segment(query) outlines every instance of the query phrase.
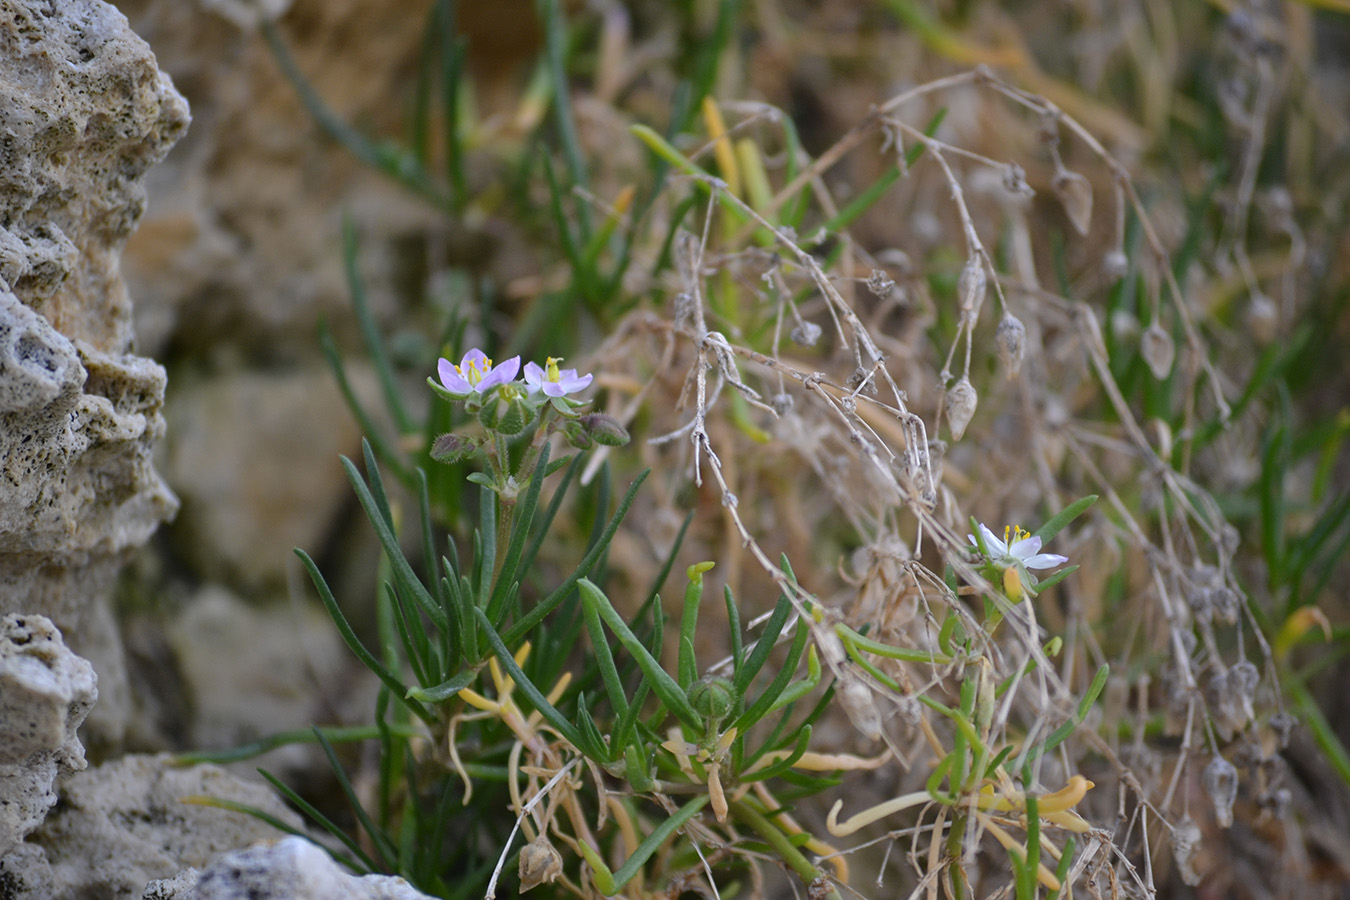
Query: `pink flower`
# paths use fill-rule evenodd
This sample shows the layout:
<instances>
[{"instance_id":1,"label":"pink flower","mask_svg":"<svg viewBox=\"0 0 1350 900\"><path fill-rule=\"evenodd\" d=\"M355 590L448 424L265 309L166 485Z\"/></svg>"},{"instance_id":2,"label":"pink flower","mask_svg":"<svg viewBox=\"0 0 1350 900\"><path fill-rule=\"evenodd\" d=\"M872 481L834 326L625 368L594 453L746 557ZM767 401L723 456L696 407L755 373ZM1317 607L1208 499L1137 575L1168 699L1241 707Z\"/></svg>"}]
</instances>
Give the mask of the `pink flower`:
<instances>
[{"instance_id":1,"label":"pink flower","mask_svg":"<svg viewBox=\"0 0 1350 900\"><path fill-rule=\"evenodd\" d=\"M543 369L533 362L524 364L524 378L530 391L542 390L549 397L560 397L583 390L592 382L593 375L578 376L575 369L559 370L558 364L562 359L549 357Z\"/></svg>"},{"instance_id":2,"label":"pink flower","mask_svg":"<svg viewBox=\"0 0 1350 900\"><path fill-rule=\"evenodd\" d=\"M512 381L520 369L520 356L515 356L496 366L481 350L474 348L465 354L458 366L443 357L438 361L438 372L442 385L452 394L464 396L474 393L483 394L492 388Z\"/></svg>"}]
</instances>

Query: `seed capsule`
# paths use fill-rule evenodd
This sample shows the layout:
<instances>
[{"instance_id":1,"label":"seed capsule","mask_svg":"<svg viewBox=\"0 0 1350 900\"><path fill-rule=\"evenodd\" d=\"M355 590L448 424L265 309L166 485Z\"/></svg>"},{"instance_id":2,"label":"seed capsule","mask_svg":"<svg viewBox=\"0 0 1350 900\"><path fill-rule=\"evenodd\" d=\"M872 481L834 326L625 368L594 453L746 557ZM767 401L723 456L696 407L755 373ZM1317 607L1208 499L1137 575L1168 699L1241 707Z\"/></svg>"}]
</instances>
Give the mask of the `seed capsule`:
<instances>
[{"instance_id":1,"label":"seed capsule","mask_svg":"<svg viewBox=\"0 0 1350 900\"><path fill-rule=\"evenodd\" d=\"M974 414L978 400L977 392L965 376L947 390L946 399L949 423L953 439L959 440L963 435Z\"/></svg>"},{"instance_id":2,"label":"seed capsule","mask_svg":"<svg viewBox=\"0 0 1350 900\"><path fill-rule=\"evenodd\" d=\"M1019 374L1024 355L1026 339L1026 329L1023 323L1009 312L1005 312L996 330L996 339L1000 361L1011 379Z\"/></svg>"},{"instance_id":3,"label":"seed capsule","mask_svg":"<svg viewBox=\"0 0 1350 900\"><path fill-rule=\"evenodd\" d=\"M1071 223L1080 236L1086 236L1090 229L1093 201L1091 184L1083 175L1062 168L1052 179L1052 188L1062 204Z\"/></svg>"},{"instance_id":4,"label":"seed capsule","mask_svg":"<svg viewBox=\"0 0 1350 900\"><path fill-rule=\"evenodd\" d=\"M1235 767L1221 756L1216 754L1205 768L1201 776L1201 787L1213 803L1217 821L1222 828L1230 828L1233 822L1233 809L1238 789L1238 773Z\"/></svg>"},{"instance_id":5,"label":"seed capsule","mask_svg":"<svg viewBox=\"0 0 1350 900\"><path fill-rule=\"evenodd\" d=\"M1154 377L1159 380L1165 379L1171 370L1175 356L1175 347L1171 334L1155 322L1141 335L1140 352Z\"/></svg>"},{"instance_id":6,"label":"seed capsule","mask_svg":"<svg viewBox=\"0 0 1350 900\"><path fill-rule=\"evenodd\" d=\"M987 293L987 278L984 267L978 255L972 255L964 265L958 279L958 298L963 318L973 323L978 317Z\"/></svg>"}]
</instances>

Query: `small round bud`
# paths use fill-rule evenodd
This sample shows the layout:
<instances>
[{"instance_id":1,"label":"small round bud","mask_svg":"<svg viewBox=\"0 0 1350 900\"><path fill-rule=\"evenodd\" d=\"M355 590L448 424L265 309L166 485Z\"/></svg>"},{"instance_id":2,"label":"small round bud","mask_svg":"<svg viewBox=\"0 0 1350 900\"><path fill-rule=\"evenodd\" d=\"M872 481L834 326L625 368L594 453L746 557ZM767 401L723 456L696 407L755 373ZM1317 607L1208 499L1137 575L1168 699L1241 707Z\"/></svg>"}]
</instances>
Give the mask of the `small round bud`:
<instances>
[{"instance_id":1,"label":"small round bud","mask_svg":"<svg viewBox=\"0 0 1350 900\"><path fill-rule=\"evenodd\" d=\"M963 435L974 414L978 401L978 394L967 378L963 376L959 381L947 390L946 400L950 429L954 439L959 440Z\"/></svg>"},{"instance_id":2,"label":"small round bud","mask_svg":"<svg viewBox=\"0 0 1350 900\"><path fill-rule=\"evenodd\" d=\"M433 460L443 463L452 464L460 462L470 458L478 452L480 444L472 439L451 433L447 433L440 436L435 440L430 450L430 455Z\"/></svg>"},{"instance_id":3,"label":"small round bud","mask_svg":"<svg viewBox=\"0 0 1350 900\"><path fill-rule=\"evenodd\" d=\"M593 413L580 417L579 421L586 430L591 439L596 443L607 446L622 446L630 442L630 436L626 429L614 417L601 413Z\"/></svg>"},{"instance_id":4,"label":"small round bud","mask_svg":"<svg viewBox=\"0 0 1350 900\"><path fill-rule=\"evenodd\" d=\"M730 714L735 704L735 694L733 685L728 679L713 676L704 676L690 685L685 695L697 713L712 723L720 723Z\"/></svg>"},{"instance_id":5,"label":"small round bud","mask_svg":"<svg viewBox=\"0 0 1350 900\"><path fill-rule=\"evenodd\" d=\"M1025 352L1026 336L1026 329L1023 323L1009 312L1005 312L996 330L996 339L1000 361L1011 379L1019 374Z\"/></svg>"},{"instance_id":6,"label":"small round bud","mask_svg":"<svg viewBox=\"0 0 1350 900\"><path fill-rule=\"evenodd\" d=\"M588 450L595 444L590 433L578 420L567 420L563 426L563 433L569 443L574 447L580 450Z\"/></svg>"},{"instance_id":7,"label":"small round bud","mask_svg":"<svg viewBox=\"0 0 1350 900\"><path fill-rule=\"evenodd\" d=\"M504 408L496 426L498 432L505 435L513 436L521 433L534 420L534 409L520 397L513 397L503 403Z\"/></svg>"},{"instance_id":8,"label":"small round bud","mask_svg":"<svg viewBox=\"0 0 1350 900\"><path fill-rule=\"evenodd\" d=\"M1140 352L1154 377L1159 380L1165 379L1170 372L1175 358L1175 347L1171 334L1155 321L1142 334L1140 342Z\"/></svg>"}]
</instances>

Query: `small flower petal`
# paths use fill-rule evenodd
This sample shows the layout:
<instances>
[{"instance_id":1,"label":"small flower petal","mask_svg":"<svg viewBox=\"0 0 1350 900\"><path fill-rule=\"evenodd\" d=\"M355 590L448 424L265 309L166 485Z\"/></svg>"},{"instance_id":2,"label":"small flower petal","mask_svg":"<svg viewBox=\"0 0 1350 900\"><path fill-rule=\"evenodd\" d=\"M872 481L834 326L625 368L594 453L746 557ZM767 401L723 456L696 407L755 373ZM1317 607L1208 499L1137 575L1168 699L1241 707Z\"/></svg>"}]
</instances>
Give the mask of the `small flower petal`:
<instances>
[{"instance_id":1,"label":"small flower petal","mask_svg":"<svg viewBox=\"0 0 1350 900\"><path fill-rule=\"evenodd\" d=\"M540 387L546 379L545 371L536 363L532 361L524 364L524 378L527 384L535 388Z\"/></svg>"},{"instance_id":2,"label":"small flower petal","mask_svg":"<svg viewBox=\"0 0 1350 900\"><path fill-rule=\"evenodd\" d=\"M459 368L462 372L467 370L471 367L475 367L481 369L486 368L485 364L488 359L485 353L479 348L473 348L466 352L462 358Z\"/></svg>"},{"instance_id":3,"label":"small flower petal","mask_svg":"<svg viewBox=\"0 0 1350 900\"><path fill-rule=\"evenodd\" d=\"M473 386L457 372L455 366L447 359L441 358L438 363L438 375L443 386L449 391L456 394L468 394L473 392Z\"/></svg>"},{"instance_id":4,"label":"small flower petal","mask_svg":"<svg viewBox=\"0 0 1350 900\"><path fill-rule=\"evenodd\" d=\"M1039 554L1023 558L1022 563L1026 568L1033 569L1044 569L1059 565L1069 561L1066 556L1054 554Z\"/></svg>"},{"instance_id":5,"label":"small flower petal","mask_svg":"<svg viewBox=\"0 0 1350 900\"><path fill-rule=\"evenodd\" d=\"M1009 555L1023 559L1029 556L1036 554L1040 549L1042 542L1040 538L1036 536L1030 536L1010 543L1007 548Z\"/></svg>"},{"instance_id":6,"label":"small flower petal","mask_svg":"<svg viewBox=\"0 0 1350 900\"><path fill-rule=\"evenodd\" d=\"M520 357L516 356L492 367L473 388L479 393L484 393L491 388L514 380L520 368Z\"/></svg>"}]
</instances>

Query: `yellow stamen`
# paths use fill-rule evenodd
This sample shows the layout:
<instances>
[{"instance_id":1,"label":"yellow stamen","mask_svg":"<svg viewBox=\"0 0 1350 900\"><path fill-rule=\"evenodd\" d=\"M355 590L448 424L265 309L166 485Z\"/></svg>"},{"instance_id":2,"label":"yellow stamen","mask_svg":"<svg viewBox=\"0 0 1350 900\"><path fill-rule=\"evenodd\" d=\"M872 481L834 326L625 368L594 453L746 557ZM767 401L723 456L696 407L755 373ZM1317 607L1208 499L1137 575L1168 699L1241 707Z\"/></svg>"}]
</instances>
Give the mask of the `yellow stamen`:
<instances>
[{"instance_id":1,"label":"yellow stamen","mask_svg":"<svg viewBox=\"0 0 1350 900\"><path fill-rule=\"evenodd\" d=\"M546 363L546 376L548 380L555 383L560 381L560 374L558 364L563 358L548 357Z\"/></svg>"}]
</instances>

